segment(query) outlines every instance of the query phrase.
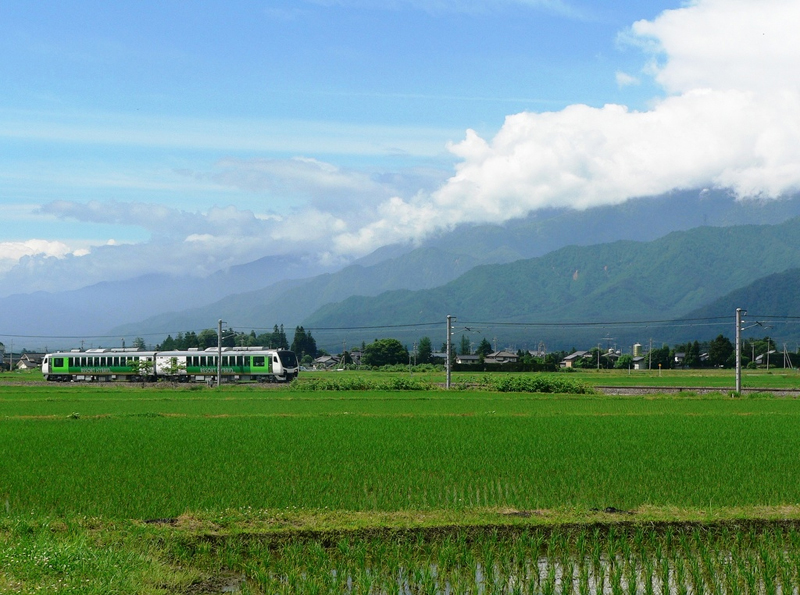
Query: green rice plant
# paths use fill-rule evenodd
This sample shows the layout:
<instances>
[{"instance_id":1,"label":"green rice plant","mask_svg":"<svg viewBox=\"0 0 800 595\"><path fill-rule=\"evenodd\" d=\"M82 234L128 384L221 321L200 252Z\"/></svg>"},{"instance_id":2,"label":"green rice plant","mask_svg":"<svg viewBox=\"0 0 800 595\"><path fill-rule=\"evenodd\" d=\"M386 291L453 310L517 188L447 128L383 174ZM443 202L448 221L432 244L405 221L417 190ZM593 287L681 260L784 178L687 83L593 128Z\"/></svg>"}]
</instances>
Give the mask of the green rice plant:
<instances>
[{"instance_id":1,"label":"green rice plant","mask_svg":"<svg viewBox=\"0 0 800 595\"><path fill-rule=\"evenodd\" d=\"M527 375L504 375L484 376L481 381L481 385L491 390L503 392L549 393L572 394L594 394L594 390L588 385L575 379L567 378L561 375L541 374L531 374Z\"/></svg>"}]
</instances>

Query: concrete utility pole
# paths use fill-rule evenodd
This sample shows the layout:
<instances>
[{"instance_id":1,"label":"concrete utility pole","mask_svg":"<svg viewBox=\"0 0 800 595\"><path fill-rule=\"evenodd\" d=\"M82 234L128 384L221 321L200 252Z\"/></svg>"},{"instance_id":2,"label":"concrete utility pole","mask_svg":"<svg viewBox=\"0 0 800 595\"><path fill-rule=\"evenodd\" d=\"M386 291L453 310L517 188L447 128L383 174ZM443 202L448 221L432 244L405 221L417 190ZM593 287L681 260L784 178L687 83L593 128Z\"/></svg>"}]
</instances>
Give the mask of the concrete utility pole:
<instances>
[{"instance_id":1,"label":"concrete utility pole","mask_svg":"<svg viewBox=\"0 0 800 595\"><path fill-rule=\"evenodd\" d=\"M739 395L741 394L742 386L741 352L742 348L741 342L742 320L742 316L747 313L740 308L737 308L735 315L735 387L735 392Z\"/></svg>"},{"instance_id":2,"label":"concrete utility pole","mask_svg":"<svg viewBox=\"0 0 800 595\"><path fill-rule=\"evenodd\" d=\"M451 345L452 323L453 318L451 315L447 315L447 320L446 359L446 389L450 390L451 382Z\"/></svg>"},{"instance_id":3,"label":"concrete utility pole","mask_svg":"<svg viewBox=\"0 0 800 595\"><path fill-rule=\"evenodd\" d=\"M221 382L221 365L222 343L222 328L223 322L220 318L218 321L218 351L217 372L217 376L216 385L219 389Z\"/></svg>"}]
</instances>

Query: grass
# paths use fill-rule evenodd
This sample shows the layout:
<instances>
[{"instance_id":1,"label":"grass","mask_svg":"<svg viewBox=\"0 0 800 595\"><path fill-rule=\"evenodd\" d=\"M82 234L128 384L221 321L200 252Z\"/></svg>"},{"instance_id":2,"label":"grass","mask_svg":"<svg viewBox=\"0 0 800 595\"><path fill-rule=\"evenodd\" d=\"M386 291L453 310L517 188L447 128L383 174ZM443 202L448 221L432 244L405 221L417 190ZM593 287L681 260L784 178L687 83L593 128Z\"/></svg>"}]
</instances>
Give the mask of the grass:
<instances>
[{"instance_id":1,"label":"grass","mask_svg":"<svg viewBox=\"0 0 800 595\"><path fill-rule=\"evenodd\" d=\"M561 593L572 576L573 593L594 593L600 579L610 592L628 592L633 580L641 593L660 592L665 575L679 591L745 593L799 582L800 485L787 479L800 475L800 401L763 395L733 400L724 394L633 397L456 390L300 391L290 387L228 386L224 388L109 385L48 385L16 382L0 388L0 592L115 593L210 593L238 587L243 593L308 592L512 592ZM590 374L563 375L589 383Z\"/></svg>"}]
</instances>

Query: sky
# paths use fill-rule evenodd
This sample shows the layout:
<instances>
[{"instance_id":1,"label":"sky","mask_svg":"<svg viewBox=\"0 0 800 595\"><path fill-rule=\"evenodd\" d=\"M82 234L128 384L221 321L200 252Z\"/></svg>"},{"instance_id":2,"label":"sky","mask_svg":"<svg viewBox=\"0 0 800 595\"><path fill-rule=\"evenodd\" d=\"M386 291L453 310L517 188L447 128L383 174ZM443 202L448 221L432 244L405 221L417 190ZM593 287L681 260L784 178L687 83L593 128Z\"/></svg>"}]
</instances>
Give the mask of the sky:
<instances>
[{"instance_id":1,"label":"sky","mask_svg":"<svg viewBox=\"0 0 800 595\"><path fill-rule=\"evenodd\" d=\"M270 255L298 254L331 266L343 265L388 243L419 240L462 223L501 222L552 206L585 209L683 189L723 188L739 199L777 200L800 189L800 60L800 4L793 0L614 0L329 0L192 2L181 0L114 2L55 0L45 3L4 0L0 10L0 295L69 289L156 272L199 276Z\"/></svg>"}]
</instances>

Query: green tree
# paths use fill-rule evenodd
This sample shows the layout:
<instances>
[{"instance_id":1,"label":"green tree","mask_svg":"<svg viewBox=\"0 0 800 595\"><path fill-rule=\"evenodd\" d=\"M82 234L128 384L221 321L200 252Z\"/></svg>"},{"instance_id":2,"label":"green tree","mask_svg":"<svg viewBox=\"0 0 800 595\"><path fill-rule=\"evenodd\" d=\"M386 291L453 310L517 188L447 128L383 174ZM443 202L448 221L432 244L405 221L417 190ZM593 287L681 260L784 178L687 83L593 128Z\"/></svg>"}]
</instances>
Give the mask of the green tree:
<instances>
[{"instance_id":1,"label":"green tree","mask_svg":"<svg viewBox=\"0 0 800 595\"><path fill-rule=\"evenodd\" d=\"M146 382L152 375L154 367L154 363L151 358L145 357L134 356L128 360L128 365L133 373L141 379L142 387L144 387Z\"/></svg>"},{"instance_id":2,"label":"green tree","mask_svg":"<svg viewBox=\"0 0 800 595\"><path fill-rule=\"evenodd\" d=\"M185 345L183 349L199 348L200 346L197 335L194 331L191 331L186 333L184 337L184 341Z\"/></svg>"},{"instance_id":3,"label":"green tree","mask_svg":"<svg viewBox=\"0 0 800 595\"><path fill-rule=\"evenodd\" d=\"M177 349L176 344L176 340L171 337L169 334L166 339L156 348L159 351L173 351Z\"/></svg>"},{"instance_id":4,"label":"green tree","mask_svg":"<svg viewBox=\"0 0 800 595\"><path fill-rule=\"evenodd\" d=\"M199 349L205 349L218 346L218 336L216 330L210 329L205 329L197 335L198 345Z\"/></svg>"},{"instance_id":5,"label":"green tree","mask_svg":"<svg viewBox=\"0 0 800 595\"><path fill-rule=\"evenodd\" d=\"M663 345L662 347L653 349L651 353L645 355L645 360L653 370L657 370L660 366L663 369L670 369L672 361L670 357L671 351L668 345Z\"/></svg>"},{"instance_id":6,"label":"green tree","mask_svg":"<svg viewBox=\"0 0 800 595\"><path fill-rule=\"evenodd\" d=\"M133 343L133 347L140 350L145 350L146 348L145 342L143 338L139 337L136 337Z\"/></svg>"},{"instance_id":7,"label":"green tree","mask_svg":"<svg viewBox=\"0 0 800 595\"><path fill-rule=\"evenodd\" d=\"M431 363L431 359L433 351L432 347L431 338L427 337L422 337L419 341L417 354L417 364L424 364Z\"/></svg>"},{"instance_id":8,"label":"green tree","mask_svg":"<svg viewBox=\"0 0 800 595\"><path fill-rule=\"evenodd\" d=\"M633 360L633 356L629 354L623 354L618 358L616 363L615 363L614 367L618 369L629 369L632 365Z\"/></svg>"},{"instance_id":9,"label":"green tree","mask_svg":"<svg viewBox=\"0 0 800 595\"><path fill-rule=\"evenodd\" d=\"M316 341L312 336L310 331L306 332L303 326L296 327L294 337L292 342L291 349L301 359L308 354L312 360L317 356L317 352Z\"/></svg>"},{"instance_id":10,"label":"green tree","mask_svg":"<svg viewBox=\"0 0 800 595\"><path fill-rule=\"evenodd\" d=\"M161 370L164 374L173 384L177 384L181 373L186 369L186 365L180 362L177 357L170 357L166 364L162 366Z\"/></svg>"},{"instance_id":11,"label":"green tree","mask_svg":"<svg viewBox=\"0 0 800 595\"><path fill-rule=\"evenodd\" d=\"M366 346L362 355L362 363L369 366L378 367L386 365L404 364L408 362L409 357L408 350L396 339L387 338L378 340Z\"/></svg>"},{"instance_id":12,"label":"green tree","mask_svg":"<svg viewBox=\"0 0 800 595\"><path fill-rule=\"evenodd\" d=\"M729 365L729 361L734 352L734 347L729 339L721 334L709 343L709 363L715 367L725 367Z\"/></svg>"},{"instance_id":13,"label":"green tree","mask_svg":"<svg viewBox=\"0 0 800 595\"><path fill-rule=\"evenodd\" d=\"M458 354L461 355L471 355L471 350L470 341L468 337L464 335L462 335L460 340L460 344Z\"/></svg>"},{"instance_id":14,"label":"green tree","mask_svg":"<svg viewBox=\"0 0 800 595\"><path fill-rule=\"evenodd\" d=\"M479 360L482 364L486 356L487 356L493 352L492 346L488 340L483 337L481 341L476 349L475 354L479 356Z\"/></svg>"}]
</instances>

